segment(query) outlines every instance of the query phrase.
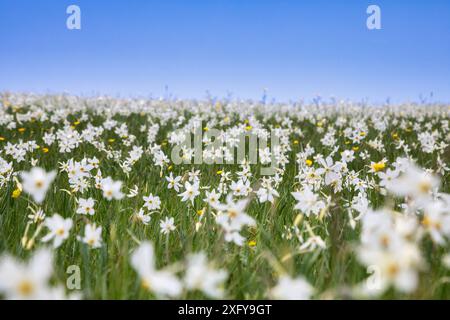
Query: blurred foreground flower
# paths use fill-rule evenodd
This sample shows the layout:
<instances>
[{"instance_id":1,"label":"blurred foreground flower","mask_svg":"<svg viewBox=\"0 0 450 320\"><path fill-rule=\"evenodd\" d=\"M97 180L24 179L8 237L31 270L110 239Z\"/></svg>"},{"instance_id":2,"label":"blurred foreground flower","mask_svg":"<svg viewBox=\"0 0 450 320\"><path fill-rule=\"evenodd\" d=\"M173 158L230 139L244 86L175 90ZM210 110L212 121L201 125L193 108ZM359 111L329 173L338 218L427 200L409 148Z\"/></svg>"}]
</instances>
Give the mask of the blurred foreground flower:
<instances>
[{"instance_id":1,"label":"blurred foreground flower","mask_svg":"<svg viewBox=\"0 0 450 320\"><path fill-rule=\"evenodd\" d=\"M48 173L43 169L38 167L34 167L28 172L22 172L21 174L23 189L26 193L30 194L37 203L41 203L44 199L48 189L50 185L56 176L56 172L52 171Z\"/></svg>"},{"instance_id":2,"label":"blurred foreground flower","mask_svg":"<svg viewBox=\"0 0 450 320\"><path fill-rule=\"evenodd\" d=\"M142 287L154 293L155 295L160 296L176 297L181 293L182 289L181 283L178 279L172 272L164 270L156 270L154 250L153 245L149 242L143 242L134 252L131 257L131 264L138 274L141 279Z\"/></svg>"}]
</instances>

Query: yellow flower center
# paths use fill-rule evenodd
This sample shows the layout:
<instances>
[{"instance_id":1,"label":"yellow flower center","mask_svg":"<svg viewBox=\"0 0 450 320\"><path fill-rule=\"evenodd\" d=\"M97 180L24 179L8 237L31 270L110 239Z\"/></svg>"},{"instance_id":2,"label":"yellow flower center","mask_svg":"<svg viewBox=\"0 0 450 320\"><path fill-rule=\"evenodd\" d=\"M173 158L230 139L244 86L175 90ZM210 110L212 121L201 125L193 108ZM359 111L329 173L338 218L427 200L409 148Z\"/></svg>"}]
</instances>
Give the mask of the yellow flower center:
<instances>
[{"instance_id":1,"label":"yellow flower center","mask_svg":"<svg viewBox=\"0 0 450 320\"><path fill-rule=\"evenodd\" d=\"M420 192L425 193L425 194L429 193L429 192L431 188L431 184L427 181L422 181L424 182L419 183L419 188Z\"/></svg>"},{"instance_id":2,"label":"yellow flower center","mask_svg":"<svg viewBox=\"0 0 450 320\"><path fill-rule=\"evenodd\" d=\"M395 263L393 263L388 266L387 271L388 275L393 276L394 276L399 273L399 268L397 264Z\"/></svg>"},{"instance_id":3,"label":"yellow flower center","mask_svg":"<svg viewBox=\"0 0 450 320\"><path fill-rule=\"evenodd\" d=\"M145 290L150 290L151 286L149 281L147 279L143 279L141 283L142 288L147 289Z\"/></svg>"},{"instance_id":4,"label":"yellow flower center","mask_svg":"<svg viewBox=\"0 0 450 320\"><path fill-rule=\"evenodd\" d=\"M23 280L19 283L18 288L18 292L23 296L28 296L32 294L34 290L34 286L32 282L28 280Z\"/></svg>"},{"instance_id":5,"label":"yellow flower center","mask_svg":"<svg viewBox=\"0 0 450 320\"><path fill-rule=\"evenodd\" d=\"M390 241L390 240L389 236L385 235L383 235L382 237L381 235L380 242L383 247L387 247L389 245Z\"/></svg>"},{"instance_id":6,"label":"yellow flower center","mask_svg":"<svg viewBox=\"0 0 450 320\"><path fill-rule=\"evenodd\" d=\"M228 210L228 216L233 219L234 218L238 215L237 211L233 209L229 209L231 210Z\"/></svg>"}]
</instances>

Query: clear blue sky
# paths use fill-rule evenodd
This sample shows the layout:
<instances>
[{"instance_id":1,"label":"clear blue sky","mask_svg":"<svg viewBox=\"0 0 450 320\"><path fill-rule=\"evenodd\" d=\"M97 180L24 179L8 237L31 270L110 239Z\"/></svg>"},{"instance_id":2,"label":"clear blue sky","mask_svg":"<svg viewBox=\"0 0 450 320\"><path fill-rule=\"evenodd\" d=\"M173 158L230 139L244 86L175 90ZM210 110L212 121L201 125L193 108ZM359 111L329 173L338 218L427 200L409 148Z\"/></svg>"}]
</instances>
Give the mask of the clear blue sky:
<instances>
[{"instance_id":1,"label":"clear blue sky","mask_svg":"<svg viewBox=\"0 0 450 320\"><path fill-rule=\"evenodd\" d=\"M239 98L261 98L264 87L268 89L268 96L281 100L304 98L309 100L317 94L357 100L384 101L388 96L394 101L418 100L420 94L426 95L434 91L434 100L450 102L450 1L446 0L375 0L371 1L357 0L326 1L322 0L285 1L245 0L167 0L161 1L107 0L0 0L0 90L43 92L67 92L81 94L137 95L158 97L165 94L165 87L178 98L203 98L207 89L215 96L224 96L229 92ZM382 30L369 31L366 27L366 9L371 3L381 6ZM75 3L81 7L82 30L66 30L66 7Z\"/></svg>"}]
</instances>

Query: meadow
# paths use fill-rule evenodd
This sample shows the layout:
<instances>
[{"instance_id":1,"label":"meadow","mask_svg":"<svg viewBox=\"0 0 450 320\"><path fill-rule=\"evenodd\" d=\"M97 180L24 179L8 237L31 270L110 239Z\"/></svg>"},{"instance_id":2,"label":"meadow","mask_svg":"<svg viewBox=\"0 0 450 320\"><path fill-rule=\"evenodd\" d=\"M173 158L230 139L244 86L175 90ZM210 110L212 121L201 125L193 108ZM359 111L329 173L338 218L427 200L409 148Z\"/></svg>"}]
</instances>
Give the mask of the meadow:
<instances>
[{"instance_id":1,"label":"meadow","mask_svg":"<svg viewBox=\"0 0 450 320\"><path fill-rule=\"evenodd\" d=\"M450 185L450 105L434 103L369 105L347 101L317 100L310 104L299 102L289 104L220 99L190 100L132 99L3 93L0 100L0 297L7 299L390 299L450 299ZM220 159L233 157L240 136L253 133L259 140L275 134L280 145L257 149L257 163L245 159L232 164L220 163ZM202 133L202 162L194 164L195 151L189 147L180 147L183 163L173 162L172 150L199 128ZM216 147L205 133L218 129L221 147ZM262 175L261 167L276 162L275 175Z\"/></svg>"}]
</instances>

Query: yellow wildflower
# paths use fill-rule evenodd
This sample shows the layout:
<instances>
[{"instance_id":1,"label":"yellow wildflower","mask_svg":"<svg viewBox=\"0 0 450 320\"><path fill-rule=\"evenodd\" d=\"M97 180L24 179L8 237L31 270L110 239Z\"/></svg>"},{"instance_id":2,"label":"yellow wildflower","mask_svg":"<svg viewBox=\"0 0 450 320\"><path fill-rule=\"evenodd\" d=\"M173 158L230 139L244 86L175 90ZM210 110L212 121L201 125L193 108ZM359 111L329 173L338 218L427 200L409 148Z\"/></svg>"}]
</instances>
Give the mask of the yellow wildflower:
<instances>
[{"instance_id":1,"label":"yellow wildflower","mask_svg":"<svg viewBox=\"0 0 450 320\"><path fill-rule=\"evenodd\" d=\"M372 167L373 171L377 172L383 170L385 167L386 166L384 161L379 161L381 162L372 163L371 165L371 169Z\"/></svg>"},{"instance_id":2,"label":"yellow wildflower","mask_svg":"<svg viewBox=\"0 0 450 320\"><path fill-rule=\"evenodd\" d=\"M250 240L248 243L249 247L255 247L257 243L255 240Z\"/></svg>"},{"instance_id":3,"label":"yellow wildflower","mask_svg":"<svg viewBox=\"0 0 450 320\"><path fill-rule=\"evenodd\" d=\"M17 198L21 195L22 191L20 188L16 188L12 193L12 198L16 199Z\"/></svg>"}]
</instances>

